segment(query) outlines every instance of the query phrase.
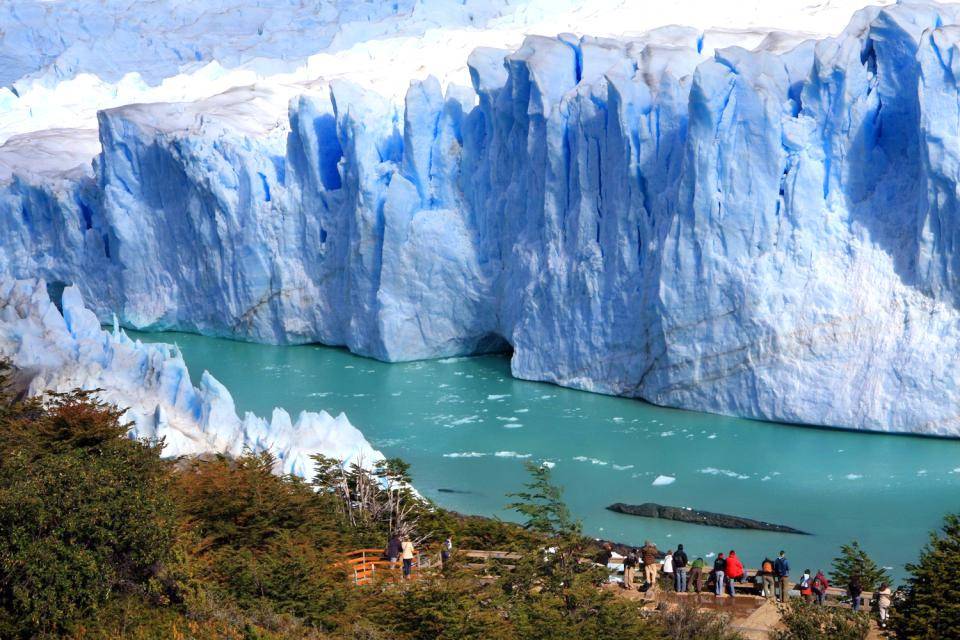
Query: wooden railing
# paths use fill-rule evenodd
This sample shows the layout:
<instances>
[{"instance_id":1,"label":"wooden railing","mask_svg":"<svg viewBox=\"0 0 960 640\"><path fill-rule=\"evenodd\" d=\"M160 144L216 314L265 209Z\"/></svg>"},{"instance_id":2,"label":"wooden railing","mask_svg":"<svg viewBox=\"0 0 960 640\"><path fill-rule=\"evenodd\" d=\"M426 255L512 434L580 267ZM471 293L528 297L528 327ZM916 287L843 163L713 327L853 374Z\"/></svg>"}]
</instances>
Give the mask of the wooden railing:
<instances>
[{"instance_id":1,"label":"wooden railing","mask_svg":"<svg viewBox=\"0 0 960 640\"><path fill-rule=\"evenodd\" d=\"M383 549L359 549L345 554L342 564L346 568L349 579L356 585L370 584L375 579L394 581L402 580L402 559L392 563L384 558ZM503 551L469 550L458 550L455 554L470 561L461 566L465 568L485 573L495 568L501 570L512 570L515 565L502 562L519 560L522 556L518 553ZM440 552L431 552L423 554L417 552L412 563L410 579L417 579L425 573L436 569L440 564Z\"/></svg>"}]
</instances>

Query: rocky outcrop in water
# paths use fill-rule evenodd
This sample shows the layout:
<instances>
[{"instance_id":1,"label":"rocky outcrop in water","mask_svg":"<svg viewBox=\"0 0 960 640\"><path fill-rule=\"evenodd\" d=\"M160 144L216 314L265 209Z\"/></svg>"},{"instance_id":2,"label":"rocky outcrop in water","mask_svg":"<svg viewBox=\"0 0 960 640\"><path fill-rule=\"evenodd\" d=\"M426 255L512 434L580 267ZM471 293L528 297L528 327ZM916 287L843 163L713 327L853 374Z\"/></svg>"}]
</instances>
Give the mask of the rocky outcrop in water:
<instances>
[{"instance_id":1,"label":"rocky outcrop in water","mask_svg":"<svg viewBox=\"0 0 960 640\"><path fill-rule=\"evenodd\" d=\"M608 510L629 515L652 518L657 518L702 525L734 529L746 529L805 535L812 535L806 532L784 525L775 524L741 517L698 510L660 505L655 503L645 503L638 505L631 505L623 503L615 503L607 507Z\"/></svg>"}]
</instances>

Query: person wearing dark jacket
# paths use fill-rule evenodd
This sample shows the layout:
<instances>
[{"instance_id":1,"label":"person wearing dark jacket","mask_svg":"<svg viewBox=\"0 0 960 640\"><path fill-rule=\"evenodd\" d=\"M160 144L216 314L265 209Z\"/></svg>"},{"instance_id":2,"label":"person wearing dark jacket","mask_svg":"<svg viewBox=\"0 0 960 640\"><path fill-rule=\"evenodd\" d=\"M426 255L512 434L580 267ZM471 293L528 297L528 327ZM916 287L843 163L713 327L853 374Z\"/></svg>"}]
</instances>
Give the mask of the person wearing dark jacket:
<instances>
[{"instance_id":1,"label":"person wearing dark jacket","mask_svg":"<svg viewBox=\"0 0 960 640\"><path fill-rule=\"evenodd\" d=\"M781 550L777 559L774 564L774 572L777 584L779 588L779 595L781 603L787 601L789 589L789 576L790 568L789 563L785 555L785 551Z\"/></svg>"},{"instance_id":2,"label":"person wearing dark jacket","mask_svg":"<svg viewBox=\"0 0 960 640\"><path fill-rule=\"evenodd\" d=\"M391 562L391 569L395 568L397 561L401 555L402 547L402 542L400 536L395 533L390 537L385 553L386 558Z\"/></svg>"},{"instance_id":3,"label":"person wearing dark jacket","mask_svg":"<svg viewBox=\"0 0 960 640\"><path fill-rule=\"evenodd\" d=\"M688 556L685 552L682 544L678 544L677 550L673 555L673 563L675 574L675 590L679 593L685 593L687 589Z\"/></svg>"},{"instance_id":4,"label":"person wearing dark jacket","mask_svg":"<svg viewBox=\"0 0 960 640\"><path fill-rule=\"evenodd\" d=\"M848 594L851 600L853 611L859 611L862 603L862 584L859 575L855 574L851 576L848 586Z\"/></svg>"},{"instance_id":5,"label":"person wearing dark jacket","mask_svg":"<svg viewBox=\"0 0 960 640\"><path fill-rule=\"evenodd\" d=\"M726 561L723 553L719 553L714 563L714 572L715 588L714 586L715 596L720 597L723 593L723 589L726 566Z\"/></svg>"}]
</instances>

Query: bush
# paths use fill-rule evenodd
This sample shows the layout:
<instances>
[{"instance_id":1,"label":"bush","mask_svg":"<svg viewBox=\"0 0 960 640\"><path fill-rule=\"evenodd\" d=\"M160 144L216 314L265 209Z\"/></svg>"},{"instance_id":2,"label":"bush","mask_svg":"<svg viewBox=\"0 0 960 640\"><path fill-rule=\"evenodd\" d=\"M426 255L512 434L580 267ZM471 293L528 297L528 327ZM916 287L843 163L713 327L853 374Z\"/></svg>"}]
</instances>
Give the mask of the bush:
<instances>
[{"instance_id":1,"label":"bush","mask_svg":"<svg viewBox=\"0 0 960 640\"><path fill-rule=\"evenodd\" d=\"M700 610L697 605L683 598L676 606L661 606L658 610L658 619L667 636L671 640L743 640L743 636L731 628L729 617L713 612Z\"/></svg>"},{"instance_id":2,"label":"bush","mask_svg":"<svg viewBox=\"0 0 960 640\"><path fill-rule=\"evenodd\" d=\"M162 601L170 596L159 579L164 563L171 557L176 533L176 513L169 492L168 464L159 459L160 446L128 439L120 411L93 400L88 392L57 395L44 404L34 401L8 406L0 418L0 636L10 637L65 630L104 604L113 593L137 593Z\"/></svg>"},{"instance_id":3,"label":"bush","mask_svg":"<svg viewBox=\"0 0 960 640\"><path fill-rule=\"evenodd\" d=\"M855 612L844 607L835 607L821 606L805 602L799 599L793 599L781 609L781 621L785 628L773 633L774 640L866 640L870 629L870 620L868 614L861 612Z\"/></svg>"},{"instance_id":4,"label":"bush","mask_svg":"<svg viewBox=\"0 0 960 640\"><path fill-rule=\"evenodd\" d=\"M918 563L906 565L909 574L903 600L897 603L891 615L891 627L898 638L905 640L935 640L958 637L960 633L960 515L949 515L945 519L941 534L931 533L929 542L922 552Z\"/></svg>"}]
</instances>

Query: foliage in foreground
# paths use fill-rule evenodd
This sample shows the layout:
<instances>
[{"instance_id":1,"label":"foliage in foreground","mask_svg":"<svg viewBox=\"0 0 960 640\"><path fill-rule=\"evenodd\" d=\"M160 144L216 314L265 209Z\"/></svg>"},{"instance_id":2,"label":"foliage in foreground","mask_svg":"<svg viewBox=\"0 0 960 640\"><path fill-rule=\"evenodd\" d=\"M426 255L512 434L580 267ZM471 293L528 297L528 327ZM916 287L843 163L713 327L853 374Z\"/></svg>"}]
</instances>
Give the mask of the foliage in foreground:
<instances>
[{"instance_id":1,"label":"foliage in foreground","mask_svg":"<svg viewBox=\"0 0 960 640\"><path fill-rule=\"evenodd\" d=\"M773 640L865 640L870 630L870 619L866 612L854 612L846 607L822 606L805 602L801 599L794 598L781 608L782 622L785 628L774 633Z\"/></svg>"},{"instance_id":2,"label":"foliage in foreground","mask_svg":"<svg viewBox=\"0 0 960 640\"><path fill-rule=\"evenodd\" d=\"M937 640L951 638L960 638L960 516L948 515L940 533L931 533L929 542L922 552L919 561L906 567L910 573L902 602L897 602L891 618L891 628L895 631L896 637L902 640Z\"/></svg>"},{"instance_id":3,"label":"foliage in foreground","mask_svg":"<svg viewBox=\"0 0 960 640\"><path fill-rule=\"evenodd\" d=\"M535 477L530 496L518 496L520 505L537 501L537 490L555 498L544 505L555 528L550 534L488 519L463 517L411 498L406 464L390 460L371 472L318 460L318 474L311 482L274 473L275 460L265 454L229 459L221 456L172 462L160 459L161 444L129 440L121 412L97 402L90 394L78 392L38 401L15 400L0 394L0 637L245 639L338 638L407 640L435 638L573 639L581 637L642 640L666 638L658 622L645 619L636 606L597 589L606 572L577 560L588 541L579 537L548 474ZM413 535L422 551L449 535L463 548L519 550L523 556L514 569L483 583L454 564L442 576L400 585L383 583L357 589L347 581L340 561L347 550L382 545L394 530Z\"/></svg>"}]
</instances>

